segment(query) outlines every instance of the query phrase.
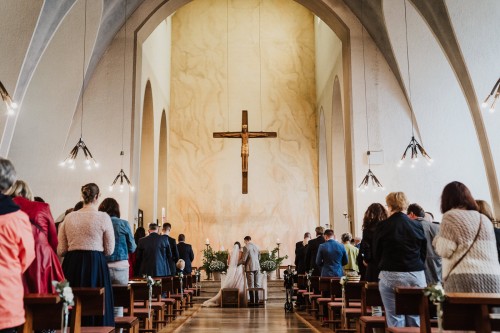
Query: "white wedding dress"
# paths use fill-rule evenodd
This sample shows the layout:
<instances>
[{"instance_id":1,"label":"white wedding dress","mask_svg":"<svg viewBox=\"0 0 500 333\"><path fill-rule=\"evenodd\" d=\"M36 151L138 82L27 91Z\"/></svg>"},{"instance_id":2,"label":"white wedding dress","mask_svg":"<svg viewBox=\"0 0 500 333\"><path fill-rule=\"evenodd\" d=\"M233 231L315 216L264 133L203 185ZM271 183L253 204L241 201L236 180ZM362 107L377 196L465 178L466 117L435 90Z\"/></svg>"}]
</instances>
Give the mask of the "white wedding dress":
<instances>
[{"instance_id":1,"label":"white wedding dress","mask_svg":"<svg viewBox=\"0 0 500 333\"><path fill-rule=\"evenodd\" d=\"M230 260L226 276L222 281L221 285L221 289L225 288L235 288L239 289L240 307L246 307L247 303L246 296L246 283L244 271L244 265L239 265L238 267L238 262L240 254L240 248L235 244L231 253ZM221 290L219 292L213 297L202 304L203 307L221 307Z\"/></svg>"}]
</instances>

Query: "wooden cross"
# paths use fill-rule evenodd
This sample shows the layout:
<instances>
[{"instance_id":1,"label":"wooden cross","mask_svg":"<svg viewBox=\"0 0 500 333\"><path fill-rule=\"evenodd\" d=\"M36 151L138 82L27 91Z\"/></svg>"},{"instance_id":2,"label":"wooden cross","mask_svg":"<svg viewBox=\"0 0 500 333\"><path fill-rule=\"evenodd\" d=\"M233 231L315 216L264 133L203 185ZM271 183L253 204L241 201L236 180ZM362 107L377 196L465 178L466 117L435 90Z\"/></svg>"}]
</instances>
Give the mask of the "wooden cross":
<instances>
[{"instance_id":1,"label":"wooden cross","mask_svg":"<svg viewBox=\"0 0 500 333\"><path fill-rule=\"evenodd\" d=\"M242 164L242 193L247 195L248 191L248 165L249 149L249 145L248 138L277 138L277 132L248 132L248 114L247 110L242 110L242 128L241 132L214 132L213 135L214 138L241 138L242 140L241 152Z\"/></svg>"}]
</instances>

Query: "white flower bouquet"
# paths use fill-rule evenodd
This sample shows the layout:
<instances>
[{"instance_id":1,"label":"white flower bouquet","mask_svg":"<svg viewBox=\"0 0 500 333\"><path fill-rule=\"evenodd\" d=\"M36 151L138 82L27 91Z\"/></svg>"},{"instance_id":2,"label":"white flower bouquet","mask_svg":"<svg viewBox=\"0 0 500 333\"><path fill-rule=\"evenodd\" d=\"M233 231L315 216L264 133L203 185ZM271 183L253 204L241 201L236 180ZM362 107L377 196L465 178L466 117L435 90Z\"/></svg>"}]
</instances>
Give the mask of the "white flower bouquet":
<instances>
[{"instance_id":1,"label":"white flower bouquet","mask_svg":"<svg viewBox=\"0 0 500 333\"><path fill-rule=\"evenodd\" d=\"M275 261L269 260L262 262L260 265L262 271L264 272L268 272L275 271L277 267Z\"/></svg>"},{"instance_id":2,"label":"white flower bouquet","mask_svg":"<svg viewBox=\"0 0 500 333\"><path fill-rule=\"evenodd\" d=\"M226 270L226 265L222 262L218 260L214 260L210 262L209 266L209 270L212 272L222 272Z\"/></svg>"}]
</instances>

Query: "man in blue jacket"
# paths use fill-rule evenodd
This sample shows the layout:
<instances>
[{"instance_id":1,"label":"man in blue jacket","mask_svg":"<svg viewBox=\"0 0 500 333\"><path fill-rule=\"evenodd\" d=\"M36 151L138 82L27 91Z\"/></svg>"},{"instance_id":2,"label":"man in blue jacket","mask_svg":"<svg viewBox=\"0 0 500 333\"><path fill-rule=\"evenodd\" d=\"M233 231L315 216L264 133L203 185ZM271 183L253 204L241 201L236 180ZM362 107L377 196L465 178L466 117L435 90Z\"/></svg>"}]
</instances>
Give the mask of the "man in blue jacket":
<instances>
[{"instance_id":1,"label":"man in blue jacket","mask_svg":"<svg viewBox=\"0 0 500 333\"><path fill-rule=\"evenodd\" d=\"M336 241L334 235L334 231L330 229L326 229L324 233L325 239L327 241L319 246L318 251L316 258L316 265L321 268L321 277L339 277L343 276L343 266L347 264L348 262L347 254L344 246Z\"/></svg>"},{"instance_id":2,"label":"man in blue jacket","mask_svg":"<svg viewBox=\"0 0 500 333\"><path fill-rule=\"evenodd\" d=\"M172 256L169 242L167 238L158 234L158 225L151 223L149 226L149 235L140 239L137 247L136 256L136 265L138 268L139 275L160 276L169 276L171 273L168 263L168 258Z\"/></svg>"}]
</instances>

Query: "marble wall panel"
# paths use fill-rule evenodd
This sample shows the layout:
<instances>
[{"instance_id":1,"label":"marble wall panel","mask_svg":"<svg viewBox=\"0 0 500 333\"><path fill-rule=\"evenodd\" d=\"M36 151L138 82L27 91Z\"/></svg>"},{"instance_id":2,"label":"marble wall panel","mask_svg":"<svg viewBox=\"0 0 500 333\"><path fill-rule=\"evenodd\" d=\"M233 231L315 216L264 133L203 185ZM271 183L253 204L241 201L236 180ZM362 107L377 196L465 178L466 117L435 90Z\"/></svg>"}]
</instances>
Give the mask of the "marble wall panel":
<instances>
[{"instance_id":1,"label":"marble wall panel","mask_svg":"<svg viewBox=\"0 0 500 333\"><path fill-rule=\"evenodd\" d=\"M172 18L171 108L169 113L168 174L167 184L159 184L168 188L167 218L173 225L172 234L186 233L187 242L193 244L198 265L207 237L215 249L231 247L234 241L242 242L244 236L250 235L258 246L265 249L273 248L278 238L282 244L280 253L288 253L293 263L295 242L301 240L305 231L313 231L319 220L318 195L318 157L316 140L314 23L312 13L291 0L201 0L194 1L178 10ZM248 109L250 131L277 131L278 138L250 139L248 194L241 194L241 139L213 139L213 131L241 131L241 111Z\"/></svg>"}]
</instances>

